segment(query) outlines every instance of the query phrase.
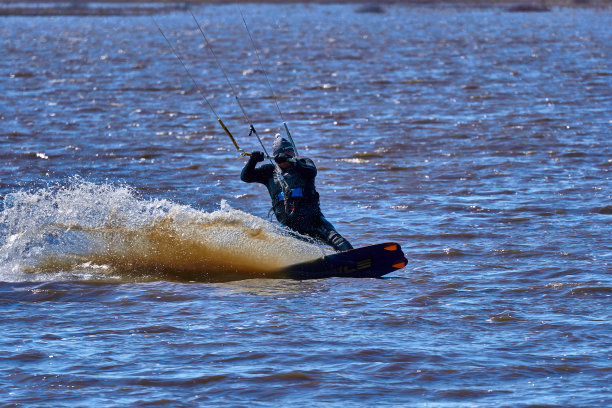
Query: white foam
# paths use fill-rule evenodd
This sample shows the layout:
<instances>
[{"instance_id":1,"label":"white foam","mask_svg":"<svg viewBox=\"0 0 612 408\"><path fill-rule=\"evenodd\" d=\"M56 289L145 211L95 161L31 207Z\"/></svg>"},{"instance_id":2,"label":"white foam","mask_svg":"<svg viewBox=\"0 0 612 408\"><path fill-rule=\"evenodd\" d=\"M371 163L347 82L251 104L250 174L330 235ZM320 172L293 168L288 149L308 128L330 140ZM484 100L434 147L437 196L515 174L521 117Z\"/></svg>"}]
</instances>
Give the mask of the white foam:
<instances>
[{"instance_id":1,"label":"white foam","mask_svg":"<svg viewBox=\"0 0 612 408\"><path fill-rule=\"evenodd\" d=\"M290 236L275 224L231 207L227 202L222 201L219 210L208 212L165 200L140 198L130 186L107 184L97 184L75 177L63 185L32 191L17 191L6 196L0 219L0 280L9 281L92 278L127 277L131 279L148 276L162 270L180 277L187 270L191 276L200 270L207 273L244 272L277 268L321 256L322 248Z\"/></svg>"}]
</instances>

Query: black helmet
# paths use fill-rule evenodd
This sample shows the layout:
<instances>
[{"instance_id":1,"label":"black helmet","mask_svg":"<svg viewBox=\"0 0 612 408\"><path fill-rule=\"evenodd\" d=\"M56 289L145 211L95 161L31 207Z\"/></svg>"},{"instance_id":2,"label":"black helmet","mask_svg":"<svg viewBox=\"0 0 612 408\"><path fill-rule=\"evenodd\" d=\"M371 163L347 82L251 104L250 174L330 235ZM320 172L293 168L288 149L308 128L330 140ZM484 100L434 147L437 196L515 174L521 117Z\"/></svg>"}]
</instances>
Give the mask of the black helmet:
<instances>
[{"instance_id":1,"label":"black helmet","mask_svg":"<svg viewBox=\"0 0 612 408\"><path fill-rule=\"evenodd\" d=\"M273 155L275 156L281 153L294 150L292 145L289 141L279 136L281 135L277 135L274 141L273 146Z\"/></svg>"}]
</instances>

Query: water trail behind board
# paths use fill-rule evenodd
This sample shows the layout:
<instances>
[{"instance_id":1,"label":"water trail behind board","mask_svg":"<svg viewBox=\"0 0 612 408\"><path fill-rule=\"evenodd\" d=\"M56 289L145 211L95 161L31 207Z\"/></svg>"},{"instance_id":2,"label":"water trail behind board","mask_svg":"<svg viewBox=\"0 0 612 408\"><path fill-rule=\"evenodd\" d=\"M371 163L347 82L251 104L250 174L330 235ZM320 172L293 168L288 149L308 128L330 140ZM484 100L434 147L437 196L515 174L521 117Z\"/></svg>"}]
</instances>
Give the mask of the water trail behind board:
<instances>
[{"instance_id":1,"label":"water trail behind board","mask_svg":"<svg viewBox=\"0 0 612 408\"><path fill-rule=\"evenodd\" d=\"M290 236L276 225L262 219L232 208L223 201L219 210L207 212L164 200L145 200L137 197L129 187L93 183L74 178L67 186L60 186L34 191L20 191L7 195L0 218L0 280L7 281L65 279L94 279L145 280L164 279L212 282L264 277L272 271L287 265L316 258L322 255L322 248Z\"/></svg>"}]
</instances>

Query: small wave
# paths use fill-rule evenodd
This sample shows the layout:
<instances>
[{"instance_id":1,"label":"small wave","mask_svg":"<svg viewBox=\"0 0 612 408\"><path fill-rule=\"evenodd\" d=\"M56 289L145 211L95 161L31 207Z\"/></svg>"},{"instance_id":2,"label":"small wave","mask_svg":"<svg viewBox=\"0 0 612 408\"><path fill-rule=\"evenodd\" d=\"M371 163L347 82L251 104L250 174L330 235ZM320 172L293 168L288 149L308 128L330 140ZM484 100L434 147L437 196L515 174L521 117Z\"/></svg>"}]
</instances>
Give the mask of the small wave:
<instances>
[{"instance_id":1,"label":"small wave","mask_svg":"<svg viewBox=\"0 0 612 408\"><path fill-rule=\"evenodd\" d=\"M178 169L180 171L199 170L202 166L201 164L194 164L189 166L188 166Z\"/></svg>"},{"instance_id":2,"label":"small wave","mask_svg":"<svg viewBox=\"0 0 612 408\"><path fill-rule=\"evenodd\" d=\"M380 79L377 79L369 81L369 84L378 86L389 85L393 84L393 82L388 80Z\"/></svg>"},{"instance_id":3,"label":"small wave","mask_svg":"<svg viewBox=\"0 0 612 408\"><path fill-rule=\"evenodd\" d=\"M31 133L27 133L14 130L11 130L7 132L2 135L9 137L10 138L28 138L32 136L32 134Z\"/></svg>"},{"instance_id":4,"label":"small wave","mask_svg":"<svg viewBox=\"0 0 612 408\"><path fill-rule=\"evenodd\" d=\"M22 154L27 158L36 160L38 159L47 160L49 159L49 156L44 153L40 152L30 152Z\"/></svg>"},{"instance_id":5,"label":"small wave","mask_svg":"<svg viewBox=\"0 0 612 408\"><path fill-rule=\"evenodd\" d=\"M409 122L412 124L440 124L445 122L441 120L441 119L433 117L431 118L416 119Z\"/></svg>"},{"instance_id":6,"label":"small wave","mask_svg":"<svg viewBox=\"0 0 612 408\"><path fill-rule=\"evenodd\" d=\"M371 161L361 158L345 158L341 159L338 159L338 161L355 164L365 164L370 162Z\"/></svg>"},{"instance_id":7,"label":"small wave","mask_svg":"<svg viewBox=\"0 0 612 408\"><path fill-rule=\"evenodd\" d=\"M309 87L307 90L312 91L320 90L329 91L339 91L340 87L339 86L327 83Z\"/></svg>"},{"instance_id":8,"label":"small wave","mask_svg":"<svg viewBox=\"0 0 612 408\"><path fill-rule=\"evenodd\" d=\"M31 78L35 76L35 74L31 72L25 71L23 72L17 72L9 74L10 78Z\"/></svg>"},{"instance_id":9,"label":"small wave","mask_svg":"<svg viewBox=\"0 0 612 408\"><path fill-rule=\"evenodd\" d=\"M463 256L466 254L464 252L459 249L453 248L445 248L440 252L435 252L425 255L429 258L450 257L458 257Z\"/></svg>"},{"instance_id":10,"label":"small wave","mask_svg":"<svg viewBox=\"0 0 612 408\"><path fill-rule=\"evenodd\" d=\"M357 13L365 13L380 14L384 14L385 10L381 5L377 4L366 4L359 7L354 11Z\"/></svg>"},{"instance_id":11,"label":"small wave","mask_svg":"<svg viewBox=\"0 0 612 408\"><path fill-rule=\"evenodd\" d=\"M387 172L393 173L395 172L399 172L403 173L409 170L413 170L414 168L404 166L391 163L377 163L374 165L378 168L382 168Z\"/></svg>"},{"instance_id":12,"label":"small wave","mask_svg":"<svg viewBox=\"0 0 612 408\"><path fill-rule=\"evenodd\" d=\"M519 321L523 319L514 312L509 311L505 311L492 316L491 317L491 318L487 320L488 322L499 323L505 323Z\"/></svg>"},{"instance_id":13,"label":"small wave","mask_svg":"<svg viewBox=\"0 0 612 408\"><path fill-rule=\"evenodd\" d=\"M505 217L500 220L500 222L507 224L517 224L528 223L532 220L528 217Z\"/></svg>"},{"instance_id":14,"label":"small wave","mask_svg":"<svg viewBox=\"0 0 612 408\"><path fill-rule=\"evenodd\" d=\"M523 250L517 249L494 249L490 251L490 252L496 255L503 256L525 256L529 255L529 252Z\"/></svg>"},{"instance_id":15,"label":"small wave","mask_svg":"<svg viewBox=\"0 0 612 408\"><path fill-rule=\"evenodd\" d=\"M606 286L592 286L588 287L584 287L574 288L570 291L570 295L579 295L598 294L602 294L608 296L612 293L612 287Z\"/></svg>"},{"instance_id":16,"label":"small wave","mask_svg":"<svg viewBox=\"0 0 612 408\"><path fill-rule=\"evenodd\" d=\"M124 379L123 381L128 384L132 384L141 386L170 387L187 387L199 385L203 385L215 382L223 381L229 378L227 375L211 375L209 376L204 376L192 378L142 378Z\"/></svg>"},{"instance_id":17,"label":"small wave","mask_svg":"<svg viewBox=\"0 0 612 408\"><path fill-rule=\"evenodd\" d=\"M5 357L0 357L0 361L4 360L7 361L16 361L24 363L25 362L31 362L46 359L50 357L48 355L38 350L27 350L13 355L9 354L4 356Z\"/></svg>"},{"instance_id":18,"label":"small wave","mask_svg":"<svg viewBox=\"0 0 612 408\"><path fill-rule=\"evenodd\" d=\"M57 335L48 333L49 334L42 335L41 338L43 340L62 340L62 337L58 336Z\"/></svg>"},{"instance_id":19,"label":"small wave","mask_svg":"<svg viewBox=\"0 0 612 408\"><path fill-rule=\"evenodd\" d=\"M242 71L242 75L245 76L256 74L260 75L264 72L259 69L245 69Z\"/></svg>"},{"instance_id":20,"label":"small wave","mask_svg":"<svg viewBox=\"0 0 612 408\"><path fill-rule=\"evenodd\" d=\"M591 212L604 215L612 215L612 205L607 205L607 206L595 208L592 209Z\"/></svg>"},{"instance_id":21,"label":"small wave","mask_svg":"<svg viewBox=\"0 0 612 408\"><path fill-rule=\"evenodd\" d=\"M545 287L557 290L560 289L562 289L568 287L574 287L578 285L578 283L570 283L558 282L554 282L546 285Z\"/></svg>"},{"instance_id":22,"label":"small wave","mask_svg":"<svg viewBox=\"0 0 612 408\"><path fill-rule=\"evenodd\" d=\"M442 398L461 399L465 399L482 398L482 397L500 394L511 394L514 392L507 390L502 390L480 389L452 389L439 391L435 393L437 397Z\"/></svg>"},{"instance_id":23,"label":"small wave","mask_svg":"<svg viewBox=\"0 0 612 408\"><path fill-rule=\"evenodd\" d=\"M155 326L149 326L132 329L130 331L131 333L146 334L173 333L183 332L183 330L173 326L165 325L157 325Z\"/></svg>"},{"instance_id":24,"label":"small wave","mask_svg":"<svg viewBox=\"0 0 612 408\"><path fill-rule=\"evenodd\" d=\"M427 295L420 295L409 299L408 303L412 305L427 306L433 304L434 304L438 301Z\"/></svg>"},{"instance_id":25,"label":"small wave","mask_svg":"<svg viewBox=\"0 0 612 408\"><path fill-rule=\"evenodd\" d=\"M362 152L355 152L353 155L354 158L379 158L384 157L385 152L377 150L378 151L370 152L366 151Z\"/></svg>"},{"instance_id":26,"label":"small wave","mask_svg":"<svg viewBox=\"0 0 612 408\"><path fill-rule=\"evenodd\" d=\"M79 108L74 111L77 113L93 113L104 112L104 110L102 107L96 106L93 106L89 107Z\"/></svg>"},{"instance_id":27,"label":"small wave","mask_svg":"<svg viewBox=\"0 0 612 408\"><path fill-rule=\"evenodd\" d=\"M270 381L292 382L299 381L317 381L317 377L308 373L299 371L292 371L290 372L278 373L257 378L258 381L262 381L266 383Z\"/></svg>"},{"instance_id":28,"label":"small wave","mask_svg":"<svg viewBox=\"0 0 612 408\"><path fill-rule=\"evenodd\" d=\"M584 157L586 156L586 153L579 151L574 150L569 152L568 152L561 155L561 157L569 158Z\"/></svg>"},{"instance_id":29,"label":"small wave","mask_svg":"<svg viewBox=\"0 0 612 408\"><path fill-rule=\"evenodd\" d=\"M391 205L390 207L391 209L406 210L411 210L417 207L414 207L416 206L403 204L399 204L397 205Z\"/></svg>"}]
</instances>

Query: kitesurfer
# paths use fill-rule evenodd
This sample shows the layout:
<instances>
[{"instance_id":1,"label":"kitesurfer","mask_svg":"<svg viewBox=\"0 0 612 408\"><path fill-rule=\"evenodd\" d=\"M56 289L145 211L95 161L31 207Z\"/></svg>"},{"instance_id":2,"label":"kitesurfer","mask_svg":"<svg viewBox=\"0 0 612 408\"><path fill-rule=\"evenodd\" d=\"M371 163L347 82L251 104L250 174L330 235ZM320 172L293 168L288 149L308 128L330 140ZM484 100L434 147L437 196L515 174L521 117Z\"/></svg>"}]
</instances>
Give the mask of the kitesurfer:
<instances>
[{"instance_id":1,"label":"kitesurfer","mask_svg":"<svg viewBox=\"0 0 612 408\"><path fill-rule=\"evenodd\" d=\"M315 188L315 178L317 174L317 170L312 160L304 157L295 157L295 153L292 143L277 135L273 145L273 158L277 165L265 164L256 168L257 163L264 161L265 157L264 153L259 151L253 152L241 173L241 180L248 183L258 182L266 186L272 200L273 210L278 221L283 225L301 234L306 235L326 243L338 251L343 251L353 249L350 243L336 231L332 224L326 220L320 209L319 196Z\"/></svg>"}]
</instances>

